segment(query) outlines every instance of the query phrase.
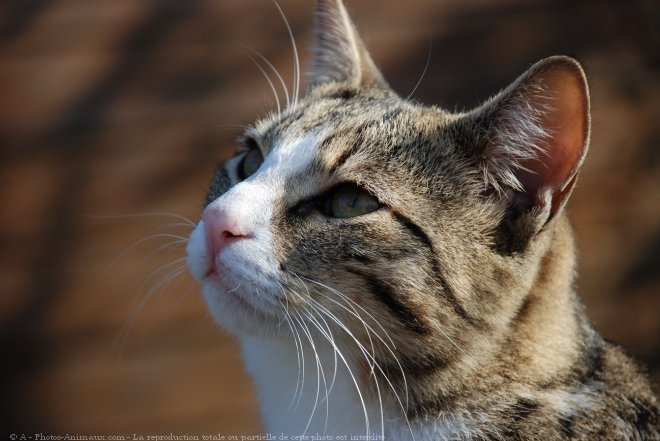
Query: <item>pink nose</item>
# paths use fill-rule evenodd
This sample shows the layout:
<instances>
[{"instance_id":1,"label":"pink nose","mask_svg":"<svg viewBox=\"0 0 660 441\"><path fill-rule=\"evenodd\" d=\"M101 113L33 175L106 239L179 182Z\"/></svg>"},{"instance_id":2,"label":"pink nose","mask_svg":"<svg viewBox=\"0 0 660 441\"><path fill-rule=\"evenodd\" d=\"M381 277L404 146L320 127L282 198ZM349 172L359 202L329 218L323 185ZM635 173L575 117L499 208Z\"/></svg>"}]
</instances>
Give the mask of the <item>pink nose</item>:
<instances>
[{"instance_id":1,"label":"pink nose","mask_svg":"<svg viewBox=\"0 0 660 441\"><path fill-rule=\"evenodd\" d=\"M202 218L205 224L207 250L211 259L211 271L215 271L215 261L218 255L225 246L230 243L239 239L244 238L248 235L241 226L237 218L220 209L209 206L203 211Z\"/></svg>"}]
</instances>

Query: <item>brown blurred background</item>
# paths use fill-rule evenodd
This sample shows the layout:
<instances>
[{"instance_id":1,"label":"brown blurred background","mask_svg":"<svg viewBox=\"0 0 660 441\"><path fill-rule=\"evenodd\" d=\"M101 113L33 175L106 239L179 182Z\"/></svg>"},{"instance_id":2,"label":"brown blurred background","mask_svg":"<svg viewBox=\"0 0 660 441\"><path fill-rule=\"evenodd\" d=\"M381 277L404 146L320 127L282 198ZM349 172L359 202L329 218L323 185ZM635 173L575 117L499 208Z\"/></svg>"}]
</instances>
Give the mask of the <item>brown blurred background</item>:
<instances>
[{"instance_id":1,"label":"brown blurred background","mask_svg":"<svg viewBox=\"0 0 660 441\"><path fill-rule=\"evenodd\" d=\"M292 56L285 28L271 0L11 0L0 3L0 309L2 426L9 432L104 434L161 433L256 433L260 426L251 387L241 367L236 343L213 325L186 271L169 280L182 267L183 243L170 243L190 231L174 216L140 214L166 212L197 220L206 186L217 162L231 154L239 130L229 125L247 123L274 107L268 85L240 47L247 44L270 59L288 80L292 73ZM430 49L430 66L413 98L457 110L476 105L524 71L533 61L554 54L570 54L582 60L590 76L593 116L592 149L569 207L582 254L579 287L597 329L647 364L657 387L660 380L660 14L656 1L390 0L351 0L347 5L378 63L397 92L408 96L421 76ZM281 0L305 59L310 45L313 1ZM158 235L129 248L152 233Z\"/></svg>"}]
</instances>

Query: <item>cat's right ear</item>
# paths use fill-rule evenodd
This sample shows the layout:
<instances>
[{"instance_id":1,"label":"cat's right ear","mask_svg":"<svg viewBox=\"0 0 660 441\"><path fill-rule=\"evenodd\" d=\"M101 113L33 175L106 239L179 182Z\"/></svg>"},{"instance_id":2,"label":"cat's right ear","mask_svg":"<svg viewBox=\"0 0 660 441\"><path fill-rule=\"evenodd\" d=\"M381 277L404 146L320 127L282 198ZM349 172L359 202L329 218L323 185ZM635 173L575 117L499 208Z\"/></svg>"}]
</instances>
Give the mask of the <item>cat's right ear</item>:
<instances>
[{"instance_id":1,"label":"cat's right ear","mask_svg":"<svg viewBox=\"0 0 660 441\"><path fill-rule=\"evenodd\" d=\"M365 46L357 32L341 0L318 0L316 7L316 20L314 58L309 76L308 86L309 90L318 85L330 82L338 82L347 83L352 87L388 87L382 75L372 60Z\"/></svg>"},{"instance_id":2,"label":"cat's right ear","mask_svg":"<svg viewBox=\"0 0 660 441\"><path fill-rule=\"evenodd\" d=\"M514 251L524 248L531 238L555 218L564 206L575 184L578 172L588 149L590 124L588 87L585 74L578 62L568 57L559 56L548 58L537 63L506 89L482 106L463 118L463 127L468 135L471 153L475 157L483 175L485 192L506 204L507 213L502 222L502 231L506 237L504 248Z\"/></svg>"}]
</instances>

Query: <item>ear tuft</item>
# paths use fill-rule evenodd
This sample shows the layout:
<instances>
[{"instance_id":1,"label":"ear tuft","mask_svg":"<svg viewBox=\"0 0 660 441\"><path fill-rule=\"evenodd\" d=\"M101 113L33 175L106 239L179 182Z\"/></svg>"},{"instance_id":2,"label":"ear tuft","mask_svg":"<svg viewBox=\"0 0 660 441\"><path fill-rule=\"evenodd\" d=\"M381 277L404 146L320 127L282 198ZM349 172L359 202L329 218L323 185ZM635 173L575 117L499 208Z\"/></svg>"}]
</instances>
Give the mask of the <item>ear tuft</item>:
<instances>
[{"instance_id":1,"label":"ear tuft","mask_svg":"<svg viewBox=\"0 0 660 441\"><path fill-rule=\"evenodd\" d=\"M560 56L545 59L535 64L507 88L476 110L464 116L459 124L460 132L466 140L469 156L473 157L483 177L486 195L501 204L505 210L497 240L497 247L507 253L522 251L530 240L561 212L575 184L578 172L588 149L590 121L588 88L585 75L579 63L572 58Z\"/></svg>"},{"instance_id":2,"label":"ear tuft","mask_svg":"<svg viewBox=\"0 0 660 441\"><path fill-rule=\"evenodd\" d=\"M481 136L478 148L481 168L486 186L501 195L510 195L513 191L530 207L547 208L547 221L554 217L564 204L574 184L577 173L587 151L589 139L589 105L588 88L585 75L578 62L568 57L550 57L536 64L510 86L474 113Z\"/></svg>"},{"instance_id":3,"label":"ear tuft","mask_svg":"<svg viewBox=\"0 0 660 441\"><path fill-rule=\"evenodd\" d=\"M490 126L486 135L487 139L482 154L483 160L481 164L486 187L492 187L498 194L505 194L510 189L517 191L524 191L524 185L521 181L521 172L532 172L524 165L529 162L548 155L548 141L551 135L548 128L542 123L545 116L552 108L545 102L550 100L549 93L539 82L533 81L527 84L520 85L516 92L501 101L491 116L495 123Z\"/></svg>"}]
</instances>

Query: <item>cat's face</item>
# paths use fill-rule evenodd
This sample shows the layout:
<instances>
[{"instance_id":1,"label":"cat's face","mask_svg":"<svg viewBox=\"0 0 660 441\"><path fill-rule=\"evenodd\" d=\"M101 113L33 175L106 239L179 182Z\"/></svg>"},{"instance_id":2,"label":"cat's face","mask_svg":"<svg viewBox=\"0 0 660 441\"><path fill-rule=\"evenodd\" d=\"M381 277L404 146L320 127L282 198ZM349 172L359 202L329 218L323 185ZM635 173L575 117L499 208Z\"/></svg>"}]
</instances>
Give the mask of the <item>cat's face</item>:
<instances>
[{"instance_id":1,"label":"cat's face","mask_svg":"<svg viewBox=\"0 0 660 441\"><path fill-rule=\"evenodd\" d=\"M584 78L578 63L566 58L547 59L533 67L505 91L474 112L457 115L404 101L387 87L354 33L340 2L327 1L321 14L317 58L308 95L282 113L259 123L245 133L239 153L220 167L208 193L206 208L188 243L188 262L194 276L200 281L209 309L218 322L235 333L291 338L289 327L303 322L320 330L338 328L356 338L369 338L370 332L395 341L403 352L397 355L417 367L447 359L475 342L472 334L507 325L532 281L546 232L559 213L571 189L588 141L588 103ZM338 24L344 23L344 38L335 42ZM329 31L322 24L336 10Z\"/></svg>"},{"instance_id":2,"label":"cat's face","mask_svg":"<svg viewBox=\"0 0 660 441\"><path fill-rule=\"evenodd\" d=\"M433 323L425 323L421 311L432 305L422 292L438 289L439 276L434 268L438 257L428 234L435 235L457 223L441 212L469 205L459 199L479 196L478 180L472 179L451 138L453 117L439 110L416 107L384 89L358 90L343 84L323 87L304 98L296 107L282 115L261 122L246 132L239 154L221 166L208 193L207 206L189 244L189 266L201 282L212 313L224 325L237 332L276 333L286 313L308 314L318 306L350 322L350 312L359 305L392 330L424 334L432 332ZM475 225L472 241L493 226ZM455 212L466 219L484 217Z\"/></svg>"}]
</instances>

